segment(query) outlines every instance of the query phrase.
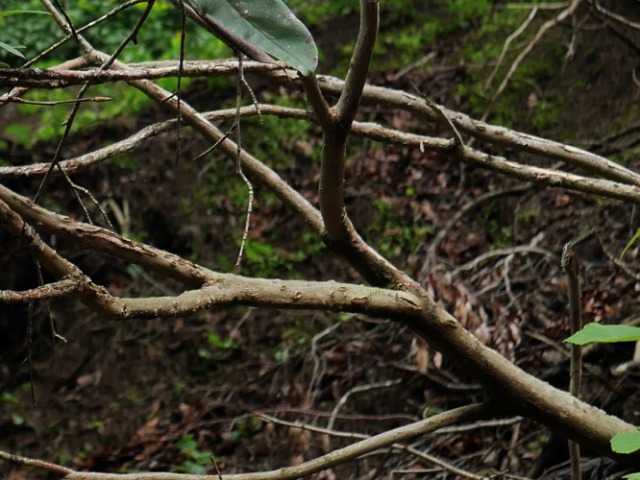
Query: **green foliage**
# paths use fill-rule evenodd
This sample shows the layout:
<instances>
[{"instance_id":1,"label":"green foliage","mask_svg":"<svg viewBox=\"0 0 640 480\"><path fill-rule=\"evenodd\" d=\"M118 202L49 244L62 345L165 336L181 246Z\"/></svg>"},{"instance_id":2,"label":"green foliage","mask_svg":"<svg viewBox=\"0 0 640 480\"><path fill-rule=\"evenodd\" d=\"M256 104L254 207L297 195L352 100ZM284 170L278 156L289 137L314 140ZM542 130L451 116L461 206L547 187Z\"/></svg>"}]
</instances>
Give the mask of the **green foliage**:
<instances>
[{"instance_id":1,"label":"green foliage","mask_svg":"<svg viewBox=\"0 0 640 480\"><path fill-rule=\"evenodd\" d=\"M196 475L202 475L206 474L208 470L208 466L212 465L213 454L210 452L198 450L197 442L191 433L187 433L180 438L176 444L176 446L186 458L180 465L177 471Z\"/></svg>"},{"instance_id":2,"label":"green foliage","mask_svg":"<svg viewBox=\"0 0 640 480\"><path fill-rule=\"evenodd\" d=\"M594 322L588 324L582 329L570 337L565 340L566 342L581 345L598 342L603 343L613 343L635 341L640 340L640 327L636 327L627 325L604 325Z\"/></svg>"},{"instance_id":3,"label":"green foliage","mask_svg":"<svg viewBox=\"0 0 640 480\"><path fill-rule=\"evenodd\" d=\"M271 115L261 115L260 120L256 118L243 120L243 141L252 146L256 156L269 164L272 168L283 169L291 167L296 162L292 149L294 144L313 146L317 138L316 128L306 120L286 119ZM267 100L277 106L307 109L308 105L305 101L287 96L273 96L269 94ZM321 148L311 148L304 161L320 161L321 155Z\"/></svg>"},{"instance_id":4,"label":"green foliage","mask_svg":"<svg viewBox=\"0 0 640 480\"><path fill-rule=\"evenodd\" d=\"M167 0L157 0L151 13L139 33L136 44L130 42L120 58L126 62L171 59L177 58L181 25L180 15L176 15L175 7ZM25 57L31 57L44 50L64 35L48 15L36 15L28 21L4 21L0 18L3 38L16 39L27 46ZM106 52L112 52L132 30L146 5L138 3L82 33L97 48ZM232 53L222 42L214 38L191 22L187 22L185 53L187 59L228 57ZM117 0L78 0L66 3L67 12L74 25L79 28L118 7L122 3ZM49 58L50 61L59 62L76 56L80 53L74 42L69 41L52 53ZM37 0L3 0L9 8L14 7L37 8L41 2ZM4 59L0 54L0 61Z\"/></svg>"},{"instance_id":5,"label":"green foliage","mask_svg":"<svg viewBox=\"0 0 640 480\"><path fill-rule=\"evenodd\" d=\"M640 328L626 325L602 325L595 323L591 323L564 341L580 345L594 342L611 343L634 341L640 340ZM640 432L621 432L615 435L610 441L612 451L618 453L625 454L629 454L640 450ZM626 475L622 478L635 479L640 480L640 472L630 474Z\"/></svg>"},{"instance_id":6,"label":"green foliage","mask_svg":"<svg viewBox=\"0 0 640 480\"><path fill-rule=\"evenodd\" d=\"M244 254L247 260L252 263L261 267L261 270L267 267L273 261L276 254L272 246L257 240L248 239L245 243L244 250Z\"/></svg>"},{"instance_id":7,"label":"green foliage","mask_svg":"<svg viewBox=\"0 0 640 480\"><path fill-rule=\"evenodd\" d=\"M158 0L139 34L137 43L128 45L120 57L123 61L132 62L154 61L179 58L180 47L181 23L173 5L167 0ZM134 116L152 104L145 95L123 84L107 84L92 87L88 95L110 97L113 101L97 104L85 104L80 108L71 132L96 125L102 121L124 115ZM63 130L63 124L67 119L71 107L67 105L53 106L19 105L22 117L39 116L38 129L34 132L31 123L27 126L19 122L5 127L5 133L26 148L38 141L49 141L60 136ZM0 17L0 24L3 38L17 39L26 45L25 56L30 58L47 48L63 35L48 15L37 15L27 21L8 21ZM145 5L139 4L114 16L83 33L95 47L108 52L113 51L130 32ZM192 23L188 21L185 44L185 59L230 57L231 52L223 43ZM77 28L114 9L121 3L115 0L79 0L67 3L67 12ZM68 42L51 54L48 60L39 62L37 66L45 68L78 55L77 48L73 42ZM56 90L52 91L33 91L26 97L31 100L46 101L69 100L75 98L72 90ZM36 8L40 3L36 0L25 1L6 0L7 7ZM170 90L175 90L177 79L163 79L158 83ZM0 62L9 63L14 61L0 48ZM190 79L183 79L183 87L189 86Z\"/></svg>"},{"instance_id":8,"label":"green foliage","mask_svg":"<svg viewBox=\"0 0 640 480\"><path fill-rule=\"evenodd\" d=\"M531 10L507 8L487 12L484 18L466 39L462 52L462 60L467 67L468 80L458 84L456 93L462 103L466 103L471 114L475 116L481 116L490 104L491 99L524 44L529 40L537 28L533 25L519 37L517 42L512 43L491 85L487 86L486 83L504 47L505 38L519 28ZM548 43L529 54L510 79L507 86L497 99L492 108L491 122L513 128L526 120L540 131L557 127L560 110L558 104L562 99L546 93L545 86L557 80L566 51L561 41L556 44ZM537 104L529 109L527 103L529 96L533 91L539 96Z\"/></svg>"},{"instance_id":9,"label":"green foliage","mask_svg":"<svg viewBox=\"0 0 640 480\"><path fill-rule=\"evenodd\" d=\"M4 402L14 404L18 404L19 402L19 398L15 393L6 391L3 391L0 395L0 402Z\"/></svg>"},{"instance_id":10,"label":"green foliage","mask_svg":"<svg viewBox=\"0 0 640 480\"><path fill-rule=\"evenodd\" d=\"M637 432L622 432L615 435L610 441L611 447L613 452L624 454L629 454L640 450L640 432L636 431ZM631 479L640 480L640 472L635 472L624 476L625 479Z\"/></svg>"},{"instance_id":11,"label":"green foliage","mask_svg":"<svg viewBox=\"0 0 640 480\"><path fill-rule=\"evenodd\" d=\"M24 55L17 49L22 49L27 48L23 45L10 45L4 42L0 41L0 48L14 55L24 59ZM9 65L5 63L0 63L1 68L2 67L9 67Z\"/></svg>"},{"instance_id":12,"label":"green foliage","mask_svg":"<svg viewBox=\"0 0 640 480\"><path fill-rule=\"evenodd\" d=\"M216 23L277 59L285 62L305 75L311 75L317 67L318 55L317 49L311 35L303 23L298 20L295 16L281 0L264 0L252 3L249 8L246 2L238 0L186 0L201 16L210 18Z\"/></svg>"},{"instance_id":13,"label":"green foliage","mask_svg":"<svg viewBox=\"0 0 640 480\"><path fill-rule=\"evenodd\" d=\"M215 362L227 358L231 353L239 348L238 343L231 338L227 337L221 337L218 333L212 332L207 335L207 342L211 345L212 349L206 348L202 348L198 349L198 356L202 359L208 362Z\"/></svg>"},{"instance_id":14,"label":"green foliage","mask_svg":"<svg viewBox=\"0 0 640 480\"><path fill-rule=\"evenodd\" d=\"M356 0L334 0L330 1L322 0L288 0L287 2L290 6L303 21L306 25L316 26L341 16L346 16L357 12L359 8L359 2Z\"/></svg>"},{"instance_id":15,"label":"green foliage","mask_svg":"<svg viewBox=\"0 0 640 480\"><path fill-rule=\"evenodd\" d=\"M466 29L470 27L473 21L477 21L488 15L492 9L492 2L485 0L476 0L472 1L466 0L452 0L445 3L448 15L448 28L452 30L457 29ZM449 33L446 29L442 33Z\"/></svg>"},{"instance_id":16,"label":"green foliage","mask_svg":"<svg viewBox=\"0 0 640 480\"><path fill-rule=\"evenodd\" d=\"M207 339L208 343L210 343L213 347L224 350L235 349L239 347L237 343L233 339L229 338L221 338L216 332L208 334Z\"/></svg>"},{"instance_id":17,"label":"green foliage","mask_svg":"<svg viewBox=\"0 0 640 480\"><path fill-rule=\"evenodd\" d=\"M35 14L39 14L48 15L48 13L43 11L35 10L10 10L6 11L0 11L0 28L3 24L3 18L16 15ZM20 51L19 49L24 49L27 47L23 45L13 44L9 44L3 41L0 41L0 49L4 50L10 54L16 56L20 58L25 59L24 55ZM4 62L0 62L0 67L10 67L10 65Z\"/></svg>"},{"instance_id":18,"label":"green foliage","mask_svg":"<svg viewBox=\"0 0 640 480\"><path fill-rule=\"evenodd\" d=\"M416 249L424 240L424 236L432 232L432 227L428 225L416 226L411 220L404 217L390 201L383 199L374 199L372 203L375 210L373 218L363 226L365 235L379 252L389 258L399 258Z\"/></svg>"},{"instance_id":19,"label":"green foliage","mask_svg":"<svg viewBox=\"0 0 640 480\"><path fill-rule=\"evenodd\" d=\"M230 437L232 441L239 441L250 438L260 431L262 424L259 418L255 417L251 417L249 418L243 418L234 423L233 429L230 433Z\"/></svg>"},{"instance_id":20,"label":"green foliage","mask_svg":"<svg viewBox=\"0 0 640 480\"><path fill-rule=\"evenodd\" d=\"M435 0L428 1L401 0L390 5L383 13L383 26L378 44L376 48L376 62L380 67L389 68L398 68L417 61L427 52L436 48L436 41L440 38L467 29L473 24L484 21L491 11L492 3L487 0L454 0L446 2Z\"/></svg>"}]
</instances>

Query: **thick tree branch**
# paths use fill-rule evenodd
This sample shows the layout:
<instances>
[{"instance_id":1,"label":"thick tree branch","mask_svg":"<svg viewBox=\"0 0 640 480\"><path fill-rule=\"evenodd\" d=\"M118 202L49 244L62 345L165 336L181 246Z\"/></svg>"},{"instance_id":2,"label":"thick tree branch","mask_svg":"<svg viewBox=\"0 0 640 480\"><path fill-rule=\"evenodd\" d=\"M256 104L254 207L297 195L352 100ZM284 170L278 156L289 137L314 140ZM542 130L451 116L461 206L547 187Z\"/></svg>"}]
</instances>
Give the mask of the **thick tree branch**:
<instances>
[{"instance_id":1,"label":"thick tree branch","mask_svg":"<svg viewBox=\"0 0 640 480\"><path fill-rule=\"evenodd\" d=\"M615 458L623 464L640 465L640 456L611 454L609 439L620 431L634 431L634 427L578 400L567 393L560 391L522 371L498 353L486 347L461 326L459 322L423 293L418 295L353 286L345 286L346 290L340 290L341 285L329 283L323 286L325 294L333 292L336 299L356 311L367 311L408 325L470 375L474 376L494 397L496 402L508 410L534 419L603 455ZM308 308L332 309L327 297L314 297L315 284L296 295L298 284L280 284L268 285L269 281L252 279L251 287L243 290L239 277L208 273L201 267L193 266L196 270L198 278L203 278L224 301L287 308L301 308L304 302ZM189 263L170 254L123 239L116 234L99 229L88 231L78 223L59 216L48 222L40 213L32 214L38 227L72 239L74 231L85 231L80 241L92 244L93 249L113 253L145 266L160 264L167 270L171 265L179 271L189 267ZM130 318L115 308L118 304L107 292L85 282L89 298L79 297L92 308L109 315L114 313L124 318ZM54 257L55 263L44 265L60 276L76 272L75 266ZM186 293L184 298L205 308L209 299L198 291ZM270 289L285 286L286 295L280 297L277 304L269 304L271 295L278 294ZM176 308L176 298L162 299L159 305L167 309ZM133 303L120 304L137 308L144 306L145 300L128 299ZM29 216L30 204L23 202L13 202ZM15 229L22 229L24 225L18 216ZM55 252L39 247L47 255L55 257ZM146 307L153 309L159 306L151 301ZM224 291L225 286L240 288L239 293L231 288ZM401 307L397 312L391 305ZM98 240L92 243L91 236Z\"/></svg>"},{"instance_id":2,"label":"thick tree branch","mask_svg":"<svg viewBox=\"0 0 640 480\"><path fill-rule=\"evenodd\" d=\"M52 213L10 190L3 185L0 185L0 200L4 201L12 210L16 212L30 224L45 232L55 234L74 243L79 246L115 256L131 263L138 264L167 277L175 279L191 287L198 287L204 284L209 278L203 268L176 255L125 238L112 231L96 226L74 221L68 217ZM49 270L60 276L66 275L73 272L69 270Z\"/></svg>"},{"instance_id":3,"label":"thick tree branch","mask_svg":"<svg viewBox=\"0 0 640 480\"><path fill-rule=\"evenodd\" d=\"M73 221L65 217L51 213L12 192L0 185L0 197L8 202L0 201L1 224L34 252L38 260L54 275L72 277L76 282L76 290L89 286L92 292L90 306L109 318L124 319L163 317L186 314L221 306L242 305L270 308L312 309L361 313L379 317L420 315L420 299L406 292L331 282L314 282L251 278L215 272L163 251L125 238L106 229ZM10 209L9 204L43 230L93 250L109 254L190 284L199 284L201 288L185 292L176 297L118 298L93 285L76 266L61 257L57 252L46 245L29 225ZM81 294L80 299L87 302Z\"/></svg>"}]
</instances>

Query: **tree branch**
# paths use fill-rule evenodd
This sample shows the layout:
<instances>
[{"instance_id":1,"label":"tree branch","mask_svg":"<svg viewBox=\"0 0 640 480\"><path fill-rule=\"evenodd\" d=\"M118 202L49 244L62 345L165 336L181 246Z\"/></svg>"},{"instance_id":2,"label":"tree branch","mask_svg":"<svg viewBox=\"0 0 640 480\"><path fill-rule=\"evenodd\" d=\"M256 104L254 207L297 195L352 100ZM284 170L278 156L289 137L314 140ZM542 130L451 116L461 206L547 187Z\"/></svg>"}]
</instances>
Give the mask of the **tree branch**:
<instances>
[{"instance_id":1,"label":"tree branch","mask_svg":"<svg viewBox=\"0 0 640 480\"><path fill-rule=\"evenodd\" d=\"M362 95L376 40L379 26L379 9L378 0L360 0L361 9L359 33L351 60L351 65L347 75L341 95L338 102L334 108L337 121L343 129L348 129L355 116Z\"/></svg>"}]
</instances>

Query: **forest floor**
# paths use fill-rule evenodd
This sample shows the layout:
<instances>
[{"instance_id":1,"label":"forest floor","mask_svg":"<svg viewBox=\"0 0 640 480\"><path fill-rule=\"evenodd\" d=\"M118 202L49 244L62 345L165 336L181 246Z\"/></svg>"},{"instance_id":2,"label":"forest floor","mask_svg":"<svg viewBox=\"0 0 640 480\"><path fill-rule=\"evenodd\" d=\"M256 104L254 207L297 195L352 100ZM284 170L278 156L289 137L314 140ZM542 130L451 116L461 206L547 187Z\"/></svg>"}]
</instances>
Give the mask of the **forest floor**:
<instances>
[{"instance_id":1,"label":"forest floor","mask_svg":"<svg viewBox=\"0 0 640 480\"><path fill-rule=\"evenodd\" d=\"M25 361L27 342L26 327L15 328L15 318L24 318L25 310L17 307L2 311L0 427L1 448L16 453L93 471L172 471L216 474L269 470L299 463L354 441L298 428L292 422L369 436L484 397L480 386L401 325L361 316L238 308L205 312L190 317L107 323L78 304L56 303L50 305L56 329L68 341L51 346L49 322L43 305L35 307L30 366ZM568 383L566 278L559 264L562 247L577 237L585 321L640 322L640 248L633 246L624 257L625 270L614 263L637 228L637 207L580 193L523 184L478 168L411 149L355 142L348 166L346 196L349 212L367 239L418 280L471 332L527 371L563 389ZM208 191L205 199L195 194L212 165L175 161L175 135L160 136L135 155L138 168L112 164L87 173L86 182L98 196L110 191L115 202L132 205L131 229L144 240L216 269L233 265L244 220L242 202L234 202L226 190ZM537 464L546 468L566 461L565 445L534 423L515 418L451 429L417 440L411 446L475 474L490 472L534 477ZM258 189L249 240L257 247L247 253L245 274L360 282L357 275L310 237L302 223ZM594 347L586 353L584 399L638 425L639 370L623 366L633 358L633 345ZM461 478L407 452L384 451L324 473L317 478ZM179 286L114 261L68 250L71 259L112 292L128 296L175 293ZM397 71L375 72L371 83L405 88L430 83L444 99L466 67L451 65L444 54L433 66L398 77ZM319 168L304 153L318 146L315 128L305 140L284 137L278 144L295 158L280 172L314 202ZM74 140L80 150L124 133L120 125L104 125ZM363 107L363 118L387 122L398 128L417 121L400 112ZM0 259L18 284L30 282L31 273L18 271L21 252L3 250ZM44 478L42 473L3 464L0 471L9 480ZM593 122L593 107L565 114L575 124ZM205 148L202 142L187 137L183 157L192 158ZM614 79L600 83L594 97L619 91ZM51 189L51 202L64 205L71 201L55 184ZM155 109L126 127L139 127L160 118ZM630 90L615 102L638 102L638 92ZM215 166L219 175L232 177L234 165ZM54 145L41 145L33 155L46 157ZM187 98L206 94L194 87ZM637 157L627 165L640 171ZM256 93L266 98L268 88Z\"/></svg>"}]
</instances>

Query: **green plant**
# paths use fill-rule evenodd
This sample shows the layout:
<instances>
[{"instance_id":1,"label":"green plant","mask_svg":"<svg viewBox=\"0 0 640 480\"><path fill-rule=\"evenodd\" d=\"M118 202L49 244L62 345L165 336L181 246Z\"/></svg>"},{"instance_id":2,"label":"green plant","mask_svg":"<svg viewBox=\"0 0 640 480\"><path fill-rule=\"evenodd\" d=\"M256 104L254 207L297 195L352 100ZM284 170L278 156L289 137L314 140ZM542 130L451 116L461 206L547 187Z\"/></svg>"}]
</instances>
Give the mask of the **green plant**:
<instances>
[{"instance_id":1,"label":"green plant","mask_svg":"<svg viewBox=\"0 0 640 480\"><path fill-rule=\"evenodd\" d=\"M19 402L19 398L15 393L6 391L0 394L0 401L13 404L18 404Z\"/></svg>"},{"instance_id":2,"label":"green plant","mask_svg":"<svg viewBox=\"0 0 640 480\"><path fill-rule=\"evenodd\" d=\"M187 433L180 438L176 444L176 446L185 457L185 459L176 470L182 472L197 475L203 475L207 473L208 467L212 463L212 459L215 458L211 452L203 451L199 450L197 442L191 433Z\"/></svg>"},{"instance_id":3,"label":"green plant","mask_svg":"<svg viewBox=\"0 0 640 480\"><path fill-rule=\"evenodd\" d=\"M0 40L0 49L4 50L10 54L21 58L25 60L25 56L19 50L27 48L23 45L14 44L10 44ZM48 15L48 13L42 11L34 10L10 10L6 11L0 11L0 25L2 25L2 19L9 16L29 14L39 14ZM0 67L9 67L10 65L4 62L0 62Z\"/></svg>"},{"instance_id":4,"label":"green plant","mask_svg":"<svg viewBox=\"0 0 640 480\"><path fill-rule=\"evenodd\" d=\"M614 343L636 341L640 341L640 327L636 327L627 325L602 325L594 322L588 324L582 329L564 341L580 345L591 343ZM640 450L640 431L634 432L622 432L615 435L611 440L611 448L613 452L624 454L629 454ZM630 474L626 475L622 478L640 480L640 472Z\"/></svg>"},{"instance_id":5,"label":"green plant","mask_svg":"<svg viewBox=\"0 0 640 480\"><path fill-rule=\"evenodd\" d=\"M241 52L250 57L254 57L250 48L246 46L246 42L277 59L285 62L306 76L312 74L317 67L318 55L316 46L311 35L307 29L281 0L272 0L268 2L253 2L249 8L246 2L235 0L187 0L188 4L205 20L214 34ZM235 35L244 42L239 42L228 34Z\"/></svg>"},{"instance_id":6,"label":"green plant","mask_svg":"<svg viewBox=\"0 0 640 480\"><path fill-rule=\"evenodd\" d=\"M251 417L249 418L244 418L239 420L233 425L233 429L230 436L233 441L239 441L245 439L250 438L254 435L260 431L262 423L259 418L255 417Z\"/></svg>"},{"instance_id":7,"label":"green plant","mask_svg":"<svg viewBox=\"0 0 640 480\"><path fill-rule=\"evenodd\" d=\"M229 349L238 349L238 344L233 339L229 338L224 338L220 337L217 333L210 333L207 337L207 341L216 348L228 350Z\"/></svg>"},{"instance_id":8,"label":"green plant","mask_svg":"<svg viewBox=\"0 0 640 480\"><path fill-rule=\"evenodd\" d=\"M202 348L198 349L198 356L202 359L208 361L217 361L226 358L230 353L240 348L237 342L231 338L227 337L223 337L213 331L207 335L207 342L214 348Z\"/></svg>"},{"instance_id":9,"label":"green plant","mask_svg":"<svg viewBox=\"0 0 640 480\"><path fill-rule=\"evenodd\" d=\"M385 199L375 198L372 203L375 213L372 219L363 227L366 235L383 254L391 258L397 258L407 252L414 251L424 240L425 236L431 233L433 228L429 225L416 226L412 220L398 212L397 206ZM408 194L411 194L410 187Z\"/></svg>"}]
</instances>

